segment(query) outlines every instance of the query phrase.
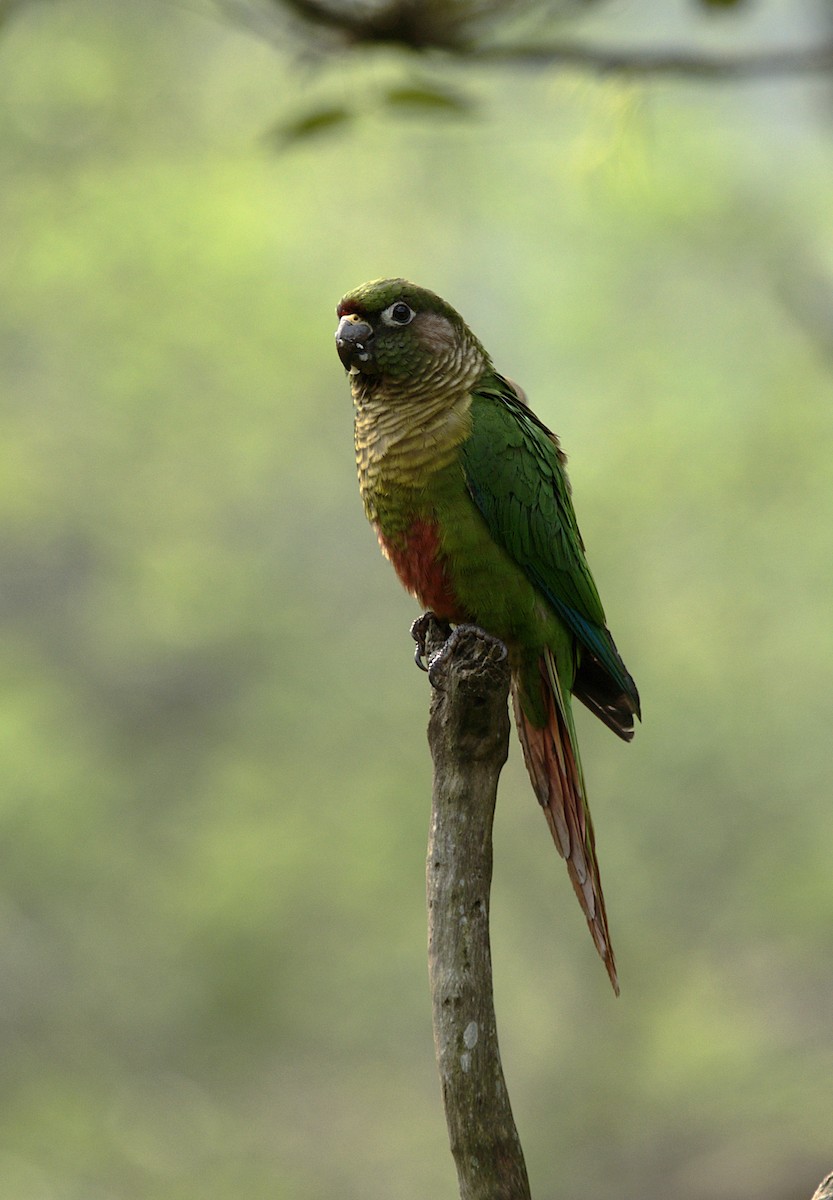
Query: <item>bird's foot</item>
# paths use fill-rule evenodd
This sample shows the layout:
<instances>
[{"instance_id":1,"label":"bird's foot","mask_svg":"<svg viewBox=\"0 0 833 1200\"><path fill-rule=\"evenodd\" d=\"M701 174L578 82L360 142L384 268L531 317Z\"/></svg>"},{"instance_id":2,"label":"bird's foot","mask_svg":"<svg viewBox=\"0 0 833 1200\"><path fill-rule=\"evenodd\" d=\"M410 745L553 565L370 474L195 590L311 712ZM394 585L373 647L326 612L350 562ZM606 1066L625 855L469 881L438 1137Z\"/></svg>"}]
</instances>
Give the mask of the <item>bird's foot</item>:
<instances>
[{"instance_id":1,"label":"bird's foot","mask_svg":"<svg viewBox=\"0 0 833 1200\"><path fill-rule=\"evenodd\" d=\"M459 642L468 636L472 635L479 640L486 643L491 647L490 654L494 654L496 662L506 659L507 651L505 645L501 640L487 633L480 627L471 623L463 623L453 627L443 643L435 652L428 657L427 666L429 681L432 687L438 687L438 672L443 666L447 657L452 653Z\"/></svg>"},{"instance_id":2,"label":"bird's foot","mask_svg":"<svg viewBox=\"0 0 833 1200\"><path fill-rule=\"evenodd\" d=\"M415 619L410 628L411 635L416 644L416 649L414 655L415 663L422 671L429 672L431 653L428 643L437 640L436 634L443 643L450 637L452 628L450 623L437 617L432 611L428 610L419 617Z\"/></svg>"}]
</instances>

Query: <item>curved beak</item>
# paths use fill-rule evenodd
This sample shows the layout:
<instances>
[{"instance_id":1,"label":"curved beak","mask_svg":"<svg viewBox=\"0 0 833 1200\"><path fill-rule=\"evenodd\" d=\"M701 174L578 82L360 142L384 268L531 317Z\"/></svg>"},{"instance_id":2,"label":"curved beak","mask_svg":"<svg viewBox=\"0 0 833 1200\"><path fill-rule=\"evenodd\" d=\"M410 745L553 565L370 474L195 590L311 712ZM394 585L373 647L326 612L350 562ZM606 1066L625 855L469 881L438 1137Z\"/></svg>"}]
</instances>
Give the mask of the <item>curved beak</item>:
<instances>
[{"instance_id":1,"label":"curved beak","mask_svg":"<svg viewBox=\"0 0 833 1200\"><path fill-rule=\"evenodd\" d=\"M342 317L335 334L337 352L345 369L353 371L366 370L372 359L373 328L357 314L349 314Z\"/></svg>"}]
</instances>

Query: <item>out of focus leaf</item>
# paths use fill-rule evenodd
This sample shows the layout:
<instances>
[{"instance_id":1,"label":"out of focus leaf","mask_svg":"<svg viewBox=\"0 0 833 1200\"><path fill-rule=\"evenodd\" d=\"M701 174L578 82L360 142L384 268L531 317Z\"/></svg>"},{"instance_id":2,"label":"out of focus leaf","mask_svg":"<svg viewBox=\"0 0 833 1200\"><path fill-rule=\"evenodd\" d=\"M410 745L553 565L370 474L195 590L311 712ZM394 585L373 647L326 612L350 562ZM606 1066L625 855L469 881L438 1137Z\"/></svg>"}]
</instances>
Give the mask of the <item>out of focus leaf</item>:
<instances>
[{"instance_id":1,"label":"out of focus leaf","mask_svg":"<svg viewBox=\"0 0 833 1200\"><path fill-rule=\"evenodd\" d=\"M331 106L311 111L285 122L281 122L272 127L268 135L268 139L285 146L328 132L338 126L343 126L353 118L354 114L351 110L343 106Z\"/></svg>"},{"instance_id":2,"label":"out of focus leaf","mask_svg":"<svg viewBox=\"0 0 833 1200\"><path fill-rule=\"evenodd\" d=\"M401 110L424 111L434 113L444 112L455 115L470 115L474 107L471 97L459 92L431 82L421 82L393 87L386 92L385 101L388 106Z\"/></svg>"}]
</instances>

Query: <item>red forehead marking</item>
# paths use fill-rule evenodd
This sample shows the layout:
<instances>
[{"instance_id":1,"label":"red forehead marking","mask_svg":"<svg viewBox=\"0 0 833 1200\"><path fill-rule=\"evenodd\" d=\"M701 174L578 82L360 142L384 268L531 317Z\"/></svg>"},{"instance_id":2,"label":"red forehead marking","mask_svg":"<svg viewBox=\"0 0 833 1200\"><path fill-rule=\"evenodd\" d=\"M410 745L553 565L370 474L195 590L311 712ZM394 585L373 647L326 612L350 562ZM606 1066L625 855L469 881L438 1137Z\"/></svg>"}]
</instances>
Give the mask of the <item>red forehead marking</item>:
<instances>
[{"instance_id":1,"label":"red forehead marking","mask_svg":"<svg viewBox=\"0 0 833 1200\"><path fill-rule=\"evenodd\" d=\"M362 310L355 301L343 300L337 305L337 316L341 317L352 314L358 313Z\"/></svg>"}]
</instances>

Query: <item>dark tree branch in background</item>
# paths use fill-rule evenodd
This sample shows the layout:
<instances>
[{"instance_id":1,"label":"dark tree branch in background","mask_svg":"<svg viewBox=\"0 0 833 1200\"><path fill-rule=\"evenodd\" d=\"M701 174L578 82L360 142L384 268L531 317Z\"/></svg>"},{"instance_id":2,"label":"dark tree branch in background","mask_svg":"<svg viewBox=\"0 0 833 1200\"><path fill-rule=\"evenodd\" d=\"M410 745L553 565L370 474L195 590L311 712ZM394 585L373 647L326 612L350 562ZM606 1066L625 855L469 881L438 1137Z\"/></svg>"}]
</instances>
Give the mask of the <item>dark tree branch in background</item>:
<instances>
[{"instance_id":1,"label":"dark tree branch in background","mask_svg":"<svg viewBox=\"0 0 833 1200\"><path fill-rule=\"evenodd\" d=\"M577 43L526 45L486 48L472 52L470 58L481 62L532 67L568 66L600 74L615 73L636 76L674 76L713 81L748 79L833 71L833 41L814 46L755 51L733 54L710 54L691 51L622 49Z\"/></svg>"},{"instance_id":2,"label":"dark tree branch in background","mask_svg":"<svg viewBox=\"0 0 833 1200\"><path fill-rule=\"evenodd\" d=\"M462 1200L528 1200L530 1194L525 1164L501 1067L493 1002L489 923L489 902L492 868L492 827L499 775L508 753L509 725L508 705L509 669L505 647L476 628L464 626L456 630L431 668L432 696L428 736L434 764L433 804L426 873L429 925L429 967L436 1052L447 1124ZM434 654L448 631L431 620L426 641L428 655Z\"/></svg>"},{"instance_id":3,"label":"dark tree branch in background","mask_svg":"<svg viewBox=\"0 0 833 1200\"><path fill-rule=\"evenodd\" d=\"M690 46L682 33L678 46L636 45L632 34L645 28L636 12L620 46L607 38L581 37L580 19L592 7L596 17L606 9L609 0L563 0L558 4L532 0L212 0L222 11L284 48L289 37L301 58L322 68L369 61L378 49L399 52L399 66L405 73L405 82L399 86L371 80L348 94L341 85L337 96L319 100L275 124L269 135L278 147L345 124L364 113L381 111L466 117L479 107L476 97L457 87L465 67L554 72L563 70L646 81L664 79L712 84L809 77L833 80L833 36L820 15L817 29L803 31L804 44L757 47L738 40L743 20L733 22L731 37L722 51L701 50L694 40L697 25L718 21L717 10L740 10L745 0L698 0L702 16L692 25ZM449 73L457 75L453 88L448 83Z\"/></svg>"},{"instance_id":4,"label":"dark tree branch in background","mask_svg":"<svg viewBox=\"0 0 833 1200\"><path fill-rule=\"evenodd\" d=\"M712 53L695 49L619 47L565 39L549 40L545 36L533 43L496 39L495 34L519 14L541 14L543 8L532 0L503 1L491 0L393 0L385 4L328 3L324 0L273 0L314 37L324 31L335 36L342 50L360 51L375 45L387 45L421 53L432 49L443 51L459 60L522 67L570 67L599 74L679 77L715 81L833 72L833 40L826 38L806 45ZM562 13L561 25L570 19Z\"/></svg>"}]
</instances>

